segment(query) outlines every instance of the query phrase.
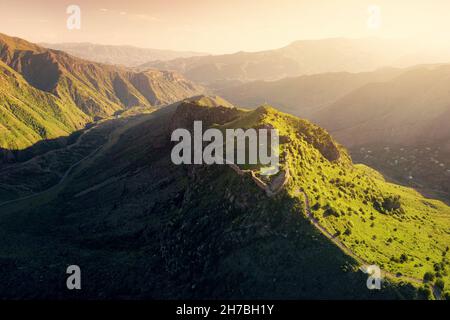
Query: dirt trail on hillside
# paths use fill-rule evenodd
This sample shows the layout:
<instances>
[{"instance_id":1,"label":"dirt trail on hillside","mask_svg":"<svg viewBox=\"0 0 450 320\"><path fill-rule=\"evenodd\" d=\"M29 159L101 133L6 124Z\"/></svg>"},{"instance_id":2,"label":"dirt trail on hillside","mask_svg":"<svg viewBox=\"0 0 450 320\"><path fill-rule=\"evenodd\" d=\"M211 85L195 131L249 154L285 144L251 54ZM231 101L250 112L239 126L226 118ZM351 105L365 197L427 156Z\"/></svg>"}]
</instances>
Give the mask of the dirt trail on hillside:
<instances>
[{"instance_id":1,"label":"dirt trail on hillside","mask_svg":"<svg viewBox=\"0 0 450 320\"><path fill-rule=\"evenodd\" d=\"M318 220L312 215L309 199L307 195L303 190L299 190L303 195L308 219L316 228L336 245L343 251L357 261L360 265L360 271L366 272L367 269L371 264L365 261L359 257L349 248L333 235L324 227L320 224ZM422 285L426 283L421 279L409 276L399 275L383 270L381 270L385 278L388 278L407 281ZM440 300L441 298L438 290L432 285L432 292L436 300Z\"/></svg>"},{"instance_id":2,"label":"dirt trail on hillside","mask_svg":"<svg viewBox=\"0 0 450 320\"><path fill-rule=\"evenodd\" d=\"M47 189L30 195L11 200L6 201L2 203L0 203L0 207L33 198L51 190L56 187L62 184L74 168L79 164L89 158L93 156L102 146L100 146L94 150L89 154L83 158L79 160L70 166L64 173L58 183ZM80 135L75 143L70 145L65 148L69 150L80 144L84 136L94 129L97 128L100 122L90 128L86 130ZM59 148L54 150L48 151L48 152L38 156L39 157L46 155L55 153L61 150ZM35 157L28 160L23 163L29 163L35 159Z\"/></svg>"},{"instance_id":3,"label":"dirt trail on hillside","mask_svg":"<svg viewBox=\"0 0 450 320\"><path fill-rule=\"evenodd\" d=\"M299 192L303 194L307 216L310 221L317 229L337 246L345 253L357 261L360 266L359 269L366 273L367 268L372 264L365 261L359 257L349 248L342 242L329 232L326 228L322 226L319 222L313 215L311 211L310 202L308 197L304 190L300 189ZM398 275L385 270L381 270L383 276L387 278L406 281L422 285L427 284L421 279L409 276L402 275ZM241 170L238 166L229 164L232 169L240 175L243 175L248 172L252 173L252 170ZM433 295L437 301L441 299L439 292L435 286L431 286ZM262 187L255 181L254 181L261 189L265 190L266 188Z\"/></svg>"},{"instance_id":4,"label":"dirt trail on hillside","mask_svg":"<svg viewBox=\"0 0 450 320\"><path fill-rule=\"evenodd\" d=\"M23 206L27 201L36 200L39 202L30 204L28 205L36 205L37 203L41 204L49 201L55 197L63 187L72 173L76 170L78 171L96 159L98 155L106 151L118 141L124 132L125 132L132 127L137 125L151 118L153 114L147 114L140 117L125 119L125 124L119 127L109 134L108 139L106 142L98 147L86 156L72 164L64 173L60 180L56 184L45 190L23 197L0 203L0 208L18 203ZM80 143L81 143L83 136L100 125L102 123L109 119L100 121L86 131L78 138L77 142L67 147L69 150ZM51 150L50 152L55 152L55 150Z\"/></svg>"}]
</instances>

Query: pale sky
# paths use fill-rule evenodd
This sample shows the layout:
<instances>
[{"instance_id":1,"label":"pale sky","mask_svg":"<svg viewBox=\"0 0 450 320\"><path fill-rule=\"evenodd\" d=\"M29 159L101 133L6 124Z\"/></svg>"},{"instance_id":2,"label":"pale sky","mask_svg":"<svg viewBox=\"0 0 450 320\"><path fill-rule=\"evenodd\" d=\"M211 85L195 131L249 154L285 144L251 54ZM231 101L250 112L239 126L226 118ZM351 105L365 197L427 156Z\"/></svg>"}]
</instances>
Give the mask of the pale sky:
<instances>
[{"instance_id":1,"label":"pale sky","mask_svg":"<svg viewBox=\"0 0 450 320\"><path fill-rule=\"evenodd\" d=\"M296 40L338 37L358 38L370 36L385 38L411 38L421 42L431 40L442 43L450 43L450 0L234 0L35 0L0 0L0 32L19 37L35 42L88 42L105 44L130 45L153 48L196 51L214 53L229 53L237 51L256 51L282 47ZM66 26L68 15L65 10L72 4L81 7L81 30L68 30ZM370 14L368 8L372 5L378 6L382 13L377 25L368 24Z\"/></svg>"}]
</instances>

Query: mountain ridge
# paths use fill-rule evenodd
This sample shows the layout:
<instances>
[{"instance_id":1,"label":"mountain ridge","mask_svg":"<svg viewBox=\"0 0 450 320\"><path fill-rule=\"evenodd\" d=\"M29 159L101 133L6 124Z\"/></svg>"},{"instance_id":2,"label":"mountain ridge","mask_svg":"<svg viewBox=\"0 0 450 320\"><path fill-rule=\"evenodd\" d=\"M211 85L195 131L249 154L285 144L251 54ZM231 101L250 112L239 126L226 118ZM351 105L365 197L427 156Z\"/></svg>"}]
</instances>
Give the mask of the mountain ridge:
<instances>
[{"instance_id":1,"label":"mountain ridge","mask_svg":"<svg viewBox=\"0 0 450 320\"><path fill-rule=\"evenodd\" d=\"M136 67L144 63L151 61L160 61L171 60L177 58L208 55L205 53L187 51L180 51L160 49L145 48L129 45L105 45L86 42L74 43L68 42L70 43L40 43L39 45L50 49L54 49L66 52L74 56L91 61L115 65L122 65L128 67Z\"/></svg>"},{"instance_id":2,"label":"mountain ridge","mask_svg":"<svg viewBox=\"0 0 450 320\"><path fill-rule=\"evenodd\" d=\"M197 105L192 98L173 107L161 108L123 131L118 122L125 124L127 119L110 120L119 126L114 141L70 173L65 184L47 194L1 208L7 214L0 216L7 241L0 243L0 252L7 252L9 243L20 237L23 241L5 265L20 264L30 278L26 288L20 284L6 288L5 296L15 296L19 291L26 296L38 285L42 287L39 297L55 297L56 286L58 282L51 280L66 260L77 261L92 278L83 291L83 297L116 296L166 298L238 298L242 297L298 299L319 298L340 299L361 297L375 299L399 297L426 299L428 284L421 285L393 280L383 284L383 290L375 292L366 289L366 277L359 271L357 263L311 225L300 188L308 195L312 216L330 233L365 261L379 265L383 270L421 279L426 271L436 273L434 266L447 270L448 262L443 254L448 241L448 223L449 207L438 201L424 198L413 190L385 182L381 175L367 167L353 164L346 151L323 129L307 121L266 106L253 110L238 109L238 118L214 118L221 113L220 103L207 103L214 106ZM281 170L289 169L290 179L274 197L267 197L249 175L240 175L226 165L173 165L170 159L170 126L176 113L184 109L194 116L189 121L214 119L214 127L218 129L269 126L278 129L281 138L280 155ZM9 267L9 271L1 274L2 283L16 284L23 275ZM340 157L327 159L325 150L330 143L336 146ZM32 260L26 261L30 244L40 247L39 253L34 252ZM131 261L134 271L151 270L151 272L132 272L135 278L129 279ZM263 180L257 166L247 168ZM40 272L36 265L49 266L47 272ZM441 279L448 280L448 276L440 272ZM70 293L56 295L66 299ZM29 201L34 204L30 211Z\"/></svg>"},{"instance_id":3,"label":"mountain ridge","mask_svg":"<svg viewBox=\"0 0 450 320\"><path fill-rule=\"evenodd\" d=\"M320 110L313 116L314 120L334 133L338 139L348 146L357 146L362 144L387 142L404 145L448 142L450 138L450 131L445 127L436 127L435 123L447 120L450 110L450 97L445 86L446 81L450 78L450 65L426 65L409 69L388 81L376 83L368 83L339 99L332 104ZM375 137L372 132L380 127ZM354 129L358 131L356 135Z\"/></svg>"},{"instance_id":4,"label":"mountain ridge","mask_svg":"<svg viewBox=\"0 0 450 320\"><path fill-rule=\"evenodd\" d=\"M151 62L141 65L139 69L153 68L178 71L190 79L214 89L218 89L248 81L263 80L272 81L287 77L292 77L329 72L358 72L371 71L384 67L404 67L427 62L444 62L441 53L426 59L418 55L407 60L401 57L420 51L412 45L401 41L375 38L352 39L340 38L332 38L330 39L297 41L278 49L255 52L238 52L233 54L219 55L213 55L202 57L181 58L163 62Z\"/></svg>"},{"instance_id":5,"label":"mountain ridge","mask_svg":"<svg viewBox=\"0 0 450 320\"><path fill-rule=\"evenodd\" d=\"M367 164L380 170L392 180L418 189L425 193L446 201L450 201L448 183L450 175L450 165L448 161L450 153L450 130L447 124L450 120L450 99L446 85L450 76L450 65L440 63L419 65L402 69L384 68L373 72L361 73L330 73L290 78L269 82L251 82L214 91L234 103L247 107L252 107L262 103L269 103L278 105L282 111L309 119L319 124L333 134L337 140L349 148L359 162Z\"/></svg>"},{"instance_id":6,"label":"mountain ridge","mask_svg":"<svg viewBox=\"0 0 450 320\"><path fill-rule=\"evenodd\" d=\"M393 78L403 72L403 69L391 68L384 68L371 72L352 73L350 72L339 72L310 75L305 75L297 77L292 77L274 81L256 81L228 87L216 90L217 94L222 96L236 104L246 107L252 107L264 103L268 103L279 106L282 111L306 118L311 118L320 108L325 107L343 97L347 94L364 85L373 82L382 82Z\"/></svg>"},{"instance_id":7,"label":"mountain ridge","mask_svg":"<svg viewBox=\"0 0 450 320\"><path fill-rule=\"evenodd\" d=\"M171 72L152 70L137 72L125 68L95 63L73 57L61 51L46 49L18 38L0 35L0 62L3 69L3 86L10 89L0 91L6 104L0 107L0 124L3 129L1 133L0 147L4 149L22 149L40 140L55 138L82 128L86 124L100 118L108 117L133 107L156 107L174 102L203 92L203 88L184 79L181 75ZM41 107L40 112L46 115L38 120L31 110L37 105ZM50 107L36 101L36 97L42 98L43 93ZM11 123L22 123L20 132ZM60 129L56 130L48 121L56 122Z\"/></svg>"}]
</instances>

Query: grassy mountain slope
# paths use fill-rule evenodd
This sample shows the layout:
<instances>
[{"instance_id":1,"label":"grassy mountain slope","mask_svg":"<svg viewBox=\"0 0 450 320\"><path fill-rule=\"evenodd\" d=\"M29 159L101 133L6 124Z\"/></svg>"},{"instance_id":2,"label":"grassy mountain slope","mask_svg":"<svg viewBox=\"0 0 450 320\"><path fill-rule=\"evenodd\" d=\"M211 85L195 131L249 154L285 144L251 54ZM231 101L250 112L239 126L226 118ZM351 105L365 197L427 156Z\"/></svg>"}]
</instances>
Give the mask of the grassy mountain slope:
<instances>
[{"instance_id":1,"label":"grassy mountain slope","mask_svg":"<svg viewBox=\"0 0 450 320\"><path fill-rule=\"evenodd\" d=\"M368 262L378 265L387 271L421 279L426 272L436 271L448 283L448 270L443 271L443 266L448 266L447 252L449 239L450 208L441 202L424 198L414 190L385 182L382 176L375 171L362 165L353 165L342 147L338 146L326 133L305 121L286 114L282 114L272 109L265 109L261 122L279 129L281 135L288 137L288 142L283 148L285 160L293 180L287 189L294 196L298 188L305 190L313 210L313 215L329 232L337 237L359 257ZM330 154L339 156L339 160L329 161ZM307 148L304 139L316 148Z\"/></svg>"},{"instance_id":2,"label":"grassy mountain slope","mask_svg":"<svg viewBox=\"0 0 450 320\"><path fill-rule=\"evenodd\" d=\"M29 85L21 75L0 61L0 147L15 149L23 149L42 139L50 139L66 135L70 132L82 127L83 123L89 122L91 118L73 105L65 104L59 99L53 95L47 92L39 90Z\"/></svg>"},{"instance_id":3,"label":"grassy mountain slope","mask_svg":"<svg viewBox=\"0 0 450 320\"><path fill-rule=\"evenodd\" d=\"M203 55L207 55L205 53L191 52L175 51L169 50L151 49L128 46L103 45L88 43L60 43L54 44L42 43L41 46L52 49L66 52L74 56L91 61L115 65L121 65L129 67L135 67L151 61L164 61L179 58L184 58Z\"/></svg>"},{"instance_id":4,"label":"grassy mountain slope","mask_svg":"<svg viewBox=\"0 0 450 320\"><path fill-rule=\"evenodd\" d=\"M164 105L199 93L203 90L175 73L159 71L134 72L124 68L98 64L75 58L65 53L46 49L21 39L0 35L0 66L2 70L0 88L1 95L0 149L21 149L41 140L60 136L81 128L93 119L107 117L119 111L133 107L147 107Z\"/></svg>"},{"instance_id":5,"label":"grassy mountain slope","mask_svg":"<svg viewBox=\"0 0 450 320\"><path fill-rule=\"evenodd\" d=\"M366 289L366 276L357 271L358 263L321 234L309 221L300 189L304 190L320 223L362 258L379 265L384 270L420 279L428 270L448 282L448 262L445 256L449 238L449 208L440 202L424 198L412 190L385 182L379 174L366 167L353 165L346 151L327 132L305 120L281 113L270 107L262 107L252 111L222 107L215 99L198 97L199 104L195 99L156 111L143 121L120 132L95 155L79 164L61 187L33 198L2 207L0 228L5 240L0 243L1 283L7 284L0 296L36 295L40 297L82 297L183 298L415 298L427 296L426 290L415 291L417 284L404 278L392 279L379 292ZM174 166L170 159L170 127L183 122L188 114L190 120L203 120L220 128L272 126L280 130L282 170L291 172L289 182L275 197L269 197L256 185L249 174L239 175L227 165ZM58 278L71 263L80 264L86 279L82 293L67 292ZM25 273L30 281L25 285L21 279Z\"/></svg>"},{"instance_id":6,"label":"grassy mountain slope","mask_svg":"<svg viewBox=\"0 0 450 320\"><path fill-rule=\"evenodd\" d=\"M355 162L364 163L382 172L394 182L413 187L429 197L441 199L450 205L450 150L446 150L440 143L432 144L409 146L385 144L379 144L369 145L365 147L357 147L350 149Z\"/></svg>"}]
</instances>

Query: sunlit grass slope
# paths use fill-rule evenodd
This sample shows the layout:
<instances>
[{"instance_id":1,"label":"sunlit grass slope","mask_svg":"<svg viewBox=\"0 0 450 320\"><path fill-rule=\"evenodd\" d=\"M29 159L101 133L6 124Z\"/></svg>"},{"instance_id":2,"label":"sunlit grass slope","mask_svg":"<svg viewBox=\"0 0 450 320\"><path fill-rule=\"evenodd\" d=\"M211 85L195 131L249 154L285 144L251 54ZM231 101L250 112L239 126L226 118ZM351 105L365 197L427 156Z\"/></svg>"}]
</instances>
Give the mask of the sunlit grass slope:
<instances>
[{"instance_id":1,"label":"sunlit grass slope","mask_svg":"<svg viewBox=\"0 0 450 320\"><path fill-rule=\"evenodd\" d=\"M327 230L338 238L359 257L367 262L372 263L393 274L422 279L426 273L431 282L437 281L439 287L442 279L446 286L450 287L448 251L450 243L450 207L439 201L425 198L415 190L386 182L381 174L370 168L363 165L354 165L345 149L334 141L326 131L310 123L287 114L281 113L270 107L263 107L249 113L234 125L241 126L255 126L255 124L268 124L278 129L285 143L281 145L282 160L289 169L292 179L288 186L290 194L294 197L301 196L297 191L301 188L307 193L314 215ZM450 293L449 287L443 290Z\"/></svg>"}]
</instances>

